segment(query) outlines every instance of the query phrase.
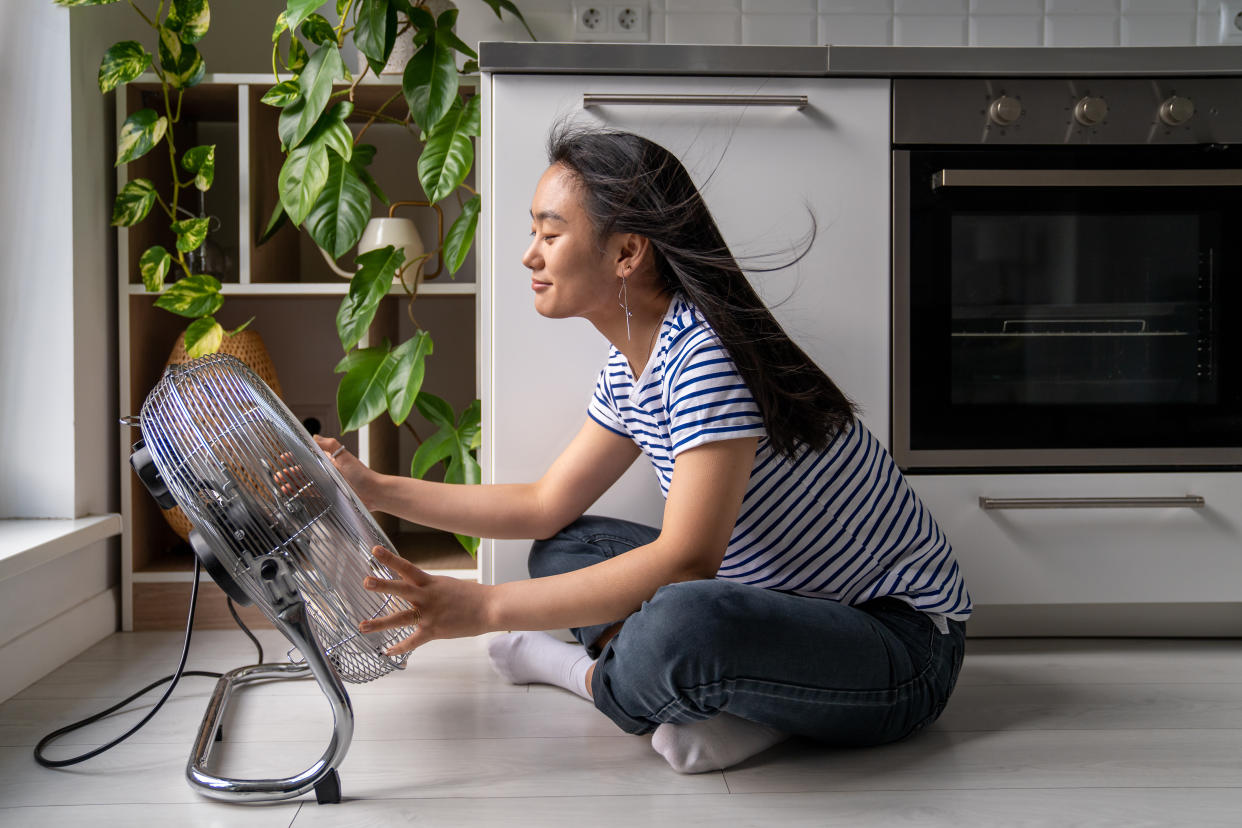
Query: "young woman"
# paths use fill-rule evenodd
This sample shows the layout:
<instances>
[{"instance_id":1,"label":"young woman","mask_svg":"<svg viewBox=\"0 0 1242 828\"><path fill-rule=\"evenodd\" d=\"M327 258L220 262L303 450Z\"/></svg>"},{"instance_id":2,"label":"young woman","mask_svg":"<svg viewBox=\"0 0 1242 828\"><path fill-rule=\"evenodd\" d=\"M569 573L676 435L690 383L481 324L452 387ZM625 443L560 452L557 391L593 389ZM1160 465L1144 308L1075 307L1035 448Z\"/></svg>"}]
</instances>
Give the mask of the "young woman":
<instances>
[{"instance_id":1,"label":"young woman","mask_svg":"<svg viewBox=\"0 0 1242 828\"><path fill-rule=\"evenodd\" d=\"M538 313L551 318L584 317L612 344L579 432L538 482L458 487L373 473L330 438L318 439L367 506L436 528L492 538L533 538L529 581L487 585L428 575L402 559L376 552L400 579L367 579L366 588L402 596L416 609L364 624L364 631L414 624L416 630L392 652L411 651L427 641L493 631L571 628L583 648L531 631L497 637L489 648L494 667L511 682L558 684L588 699L628 733L654 732L653 746L679 772L727 768L794 733L834 745L871 745L902 739L937 718L948 699L963 658L964 622L972 607L949 543L882 446L855 416L851 403L788 337L752 290L682 164L663 148L633 134L562 129L550 139L550 165L539 181L531 206L532 241L524 256ZM583 514L642 453L652 462L667 501L660 529Z\"/></svg>"}]
</instances>

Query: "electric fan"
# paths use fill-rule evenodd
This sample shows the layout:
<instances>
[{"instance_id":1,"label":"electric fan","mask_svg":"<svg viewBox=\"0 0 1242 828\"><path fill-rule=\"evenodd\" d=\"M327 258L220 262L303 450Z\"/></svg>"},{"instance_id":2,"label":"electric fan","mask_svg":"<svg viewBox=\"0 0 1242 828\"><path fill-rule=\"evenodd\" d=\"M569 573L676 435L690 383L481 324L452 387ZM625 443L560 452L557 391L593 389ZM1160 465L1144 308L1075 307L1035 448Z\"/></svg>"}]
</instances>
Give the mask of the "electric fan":
<instances>
[{"instance_id":1,"label":"electric fan","mask_svg":"<svg viewBox=\"0 0 1242 828\"><path fill-rule=\"evenodd\" d=\"M381 578L397 577L370 555L377 544L396 550L330 461L278 397L237 358L216 354L169 367L143 404L139 420L142 439L135 445L129 462L161 507L181 506L193 527L188 541L206 571L234 602L256 605L302 656L301 662L250 665L233 670L218 680L185 771L191 786L211 798L239 801L268 801L296 797L314 788L319 802L340 802L338 768L353 736L353 711L343 682L364 683L405 667L406 656L389 657L383 651L412 632L407 628L363 634L358 631L360 621L411 608L403 599L366 592L361 583L369 573ZM331 741L321 758L307 769L287 778L239 779L216 776L207 767L233 688L261 681L302 678L313 675L330 704L334 720Z\"/></svg>"}]
</instances>

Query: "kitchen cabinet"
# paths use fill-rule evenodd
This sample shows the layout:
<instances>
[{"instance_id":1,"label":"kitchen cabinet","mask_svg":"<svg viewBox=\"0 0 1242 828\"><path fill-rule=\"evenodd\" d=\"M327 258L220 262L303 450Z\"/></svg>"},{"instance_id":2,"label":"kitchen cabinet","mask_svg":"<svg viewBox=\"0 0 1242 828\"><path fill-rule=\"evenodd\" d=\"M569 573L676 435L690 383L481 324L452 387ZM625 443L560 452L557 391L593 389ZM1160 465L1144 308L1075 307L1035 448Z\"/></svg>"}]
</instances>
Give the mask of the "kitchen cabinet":
<instances>
[{"instance_id":1,"label":"kitchen cabinet","mask_svg":"<svg viewBox=\"0 0 1242 828\"><path fill-rule=\"evenodd\" d=\"M861 407L863 420L881 440L889 434L889 83L888 79L595 76L483 73L483 138L480 165L486 192L480 244L480 382L483 410L482 464L487 482L506 483L536 480L583 424L588 400L609 346L585 320L544 320L534 311L528 271L520 263L530 232L530 198L545 167L548 130L560 120L641 134L667 147L682 160L701 189L727 241L742 264L763 268L794 259L814 225L817 234L808 255L792 268L751 275L753 283L787 331ZM642 457L591 511L659 525L663 504L653 472ZM484 541L480 555L481 579L494 583L526 577L527 540ZM805 107L642 102L649 96L806 96ZM637 102L584 105L584 94L636 96Z\"/></svg>"},{"instance_id":2,"label":"kitchen cabinet","mask_svg":"<svg viewBox=\"0 0 1242 828\"><path fill-rule=\"evenodd\" d=\"M178 151L200 144L216 144L216 181L200 203L193 187L182 191L182 205L215 217L209 239L226 300L217 319L229 330L254 317L250 328L261 333L283 388L284 401L299 419L316 418L326 434L339 434L335 397L339 376L332 371L342 354L335 327L336 311L349 283L329 269L308 235L287 225L261 246L258 241L277 203L276 181L283 159L277 136L278 110L260 102L273 80L267 75L211 75L185 93L175 138ZM139 436L136 430L123 436L121 456L123 629L183 627L192 576L193 555L167 525L151 497L128 466L129 446ZM155 297L140 282L138 259L151 244L174 248L166 215L156 208L141 224L118 230L119 392L121 414L138 414L147 393L159 379L175 339L189 321L154 307ZM436 341L435 354L428 361L424 388L449 400L458 411L476 396L474 253L452 279L445 274L422 285L411 313ZM369 125L364 141L379 148L371 172L391 201L425 199L415 171L419 148L404 126L382 122ZM376 516L402 553L426 568L476 578L477 566L448 533L432 533L385 516ZM342 439L372 468L407 475L415 446L412 438L384 418ZM399 283L383 302L366 341L407 338L414 330ZM158 84L149 76L127 85L117 95L117 124L143 106L164 110ZM161 188L168 187L169 158L162 146L137 161L118 168L118 190L131 178L150 178ZM356 90L356 113L350 124L356 135L366 123L362 110L374 110L401 88L395 79L360 84ZM223 594L205 576L200 590L199 625L233 625L225 611ZM431 209L406 207L397 214L413 218L428 248L436 237L437 219ZM460 212L453 198L445 202L445 228ZM373 215L387 215L387 207L375 200ZM402 97L397 94L395 117L404 117ZM435 429L415 419L414 424L424 434ZM247 617L263 623L255 611Z\"/></svg>"}]
</instances>

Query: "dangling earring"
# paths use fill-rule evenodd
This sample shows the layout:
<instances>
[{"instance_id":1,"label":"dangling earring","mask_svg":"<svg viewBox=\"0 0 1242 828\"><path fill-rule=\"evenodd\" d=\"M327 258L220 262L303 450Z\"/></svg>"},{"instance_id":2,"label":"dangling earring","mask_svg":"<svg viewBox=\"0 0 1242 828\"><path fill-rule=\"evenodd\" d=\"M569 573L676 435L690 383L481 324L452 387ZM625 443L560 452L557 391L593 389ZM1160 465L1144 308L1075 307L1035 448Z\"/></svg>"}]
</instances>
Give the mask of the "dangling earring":
<instances>
[{"instance_id":1,"label":"dangling earring","mask_svg":"<svg viewBox=\"0 0 1242 828\"><path fill-rule=\"evenodd\" d=\"M623 310L625 314L626 327L627 331L627 341L630 341L630 321L632 314L628 307L628 300L627 279L621 278L621 288L618 294L618 298L622 301L618 304Z\"/></svg>"}]
</instances>

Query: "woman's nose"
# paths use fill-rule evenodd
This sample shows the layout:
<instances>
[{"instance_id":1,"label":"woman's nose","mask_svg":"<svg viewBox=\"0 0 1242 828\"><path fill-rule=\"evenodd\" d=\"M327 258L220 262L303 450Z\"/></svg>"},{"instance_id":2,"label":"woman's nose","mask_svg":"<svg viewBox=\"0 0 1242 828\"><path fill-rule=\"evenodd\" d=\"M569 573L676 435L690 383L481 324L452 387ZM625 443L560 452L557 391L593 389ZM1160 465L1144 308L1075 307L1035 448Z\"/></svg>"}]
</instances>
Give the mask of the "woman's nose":
<instances>
[{"instance_id":1,"label":"woman's nose","mask_svg":"<svg viewBox=\"0 0 1242 828\"><path fill-rule=\"evenodd\" d=\"M527 248L522 257L522 264L529 269L533 270L537 268L538 258L536 251L537 240L532 240L531 244Z\"/></svg>"}]
</instances>

